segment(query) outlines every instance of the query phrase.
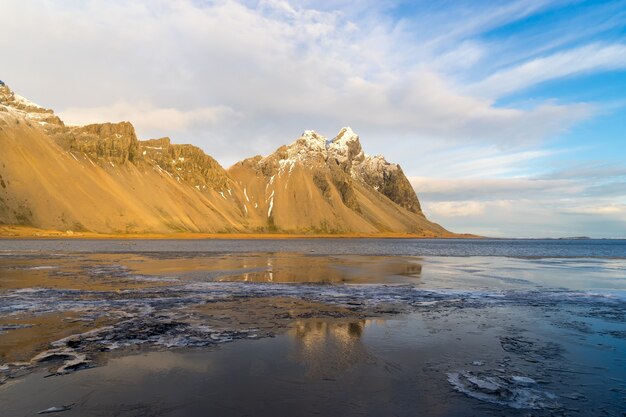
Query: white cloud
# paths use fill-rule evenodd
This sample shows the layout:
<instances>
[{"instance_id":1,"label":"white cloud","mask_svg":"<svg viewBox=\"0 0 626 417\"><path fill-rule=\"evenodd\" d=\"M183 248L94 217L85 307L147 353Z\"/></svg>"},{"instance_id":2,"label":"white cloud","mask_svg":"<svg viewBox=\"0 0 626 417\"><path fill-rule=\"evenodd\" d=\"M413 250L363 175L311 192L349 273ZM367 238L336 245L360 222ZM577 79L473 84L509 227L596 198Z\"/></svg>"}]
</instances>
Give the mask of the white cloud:
<instances>
[{"instance_id":1,"label":"white cloud","mask_svg":"<svg viewBox=\"0 0 626 417\"><path fill-rule=\"evenodd\" d=\"M476 216L484 214L487 208L487 203L476 201L446 201L440 202L428 203L425 207L426 212L437 217L459 217Z\"/></svg>"},{"instance_id":2,"label":"white cloud","mask_svg":"<svg viewBox=\"0 0 626 417\"><path fill-rule=\"evenodd\" d=\"M198 4L190 1L118 2L59 3L49 2L39 6L15 0L0 3L0 14L13 16L0 27L0 48L13 59L3 69L9 83L20 93L69 115L89 114L91 109L117 108L122 103L149 103L156 109L202 109L227 108L241 116L237 125L220 129L228 142L254 153L272 151L293 133L308 128L337 130L346 123L356 127L365 138L382 139L381 129L388 135L411 134L414 139L439 140L514 145L530 143L563 131L573 124L591 116L593 109L585 104L560 105L544 103L530 109L500 108L487 100L460 93L458 87L447 79L442 69L460 57L466 66L479 63L485 52L479 43L463 39L479 30L524 16L545 6L544 2L529 5L521 0L504 7L490 7L451 32L439 30L415 40L415 25L409 22L391 23L390 19L368 12L362 4L355 15L348 10L316 10L314 5L277 0L247 3L224 1ZM189 129L177 133L176 141L192 141L220 159L229 157L221 147L211 147L216 141L176 111L172 113L175 125L186 125ZM151 124L133 111L134 123ZM440 49L424 48L422 44L440 45Z\"/></svg>"},{"instance_id":3,"label":"white cloud","mask_svg":"<svg viewBox=\"0 0 626 417\"><path fill-rule=\"evenodd\" d=\"M469 178L465 179L447 178L432 179L419 177L410 178L421 200L425 213L432 219L445 225L451 230L493 236L544 237L579 236L583 235L599 237L626 237L626 194L613 194L612 189L623 184L620 179L624 172L611 169L602 177L597 170L588 170L588 176L544 178ZM606 188L610 191L597 192L598 188Z\"/></svg>"},{"instance_id":4,"label":"white cloud","mask_svg":"<svg viewBox=\"0 0 626 417\"><path fill-rule=\"evenodd\" d=\"M402 166L409 174L418 177L461 179L480 178L504 179L525 177L542 173L549 168L549 162L568 153L568 149L551 149L543 147L530 148L522 147L487 146L474 143L468 145L451 147L449 143L439 143L419 149L419 153L429 157ZM392 145L384 151L385 155L395 156L409 153L412 149L408 148L395 149ZM544 167L541 171L537 172L538 167Z\"/></svg>"},{"instance_id":5,"label":"white cloud","mask_svg":"<svg viewBox=\"0 0 626 417\"><path fill-rule=\"evenodd\" d=\"M626 68L626 45L620 44L592 44L565 51L559 52L543 57L533 59L513 67L502 70L493 74L481 81L468 86L465 90L471 94L488 97L499 97L545 81L581 74L593 71L602 71Z\"/></svg>"},{"instance_id":6,"label":"white cloud","mask_svg":"<svg viewBox=\"0 0 626 417\"><path fill-rule=\"evenodd\" d=\"M626 178L626 167L624 164L608 163L600 163L596 161L588 161L588 162L569 165L563 168L545 175L541 178L550 179L570 179L619 178Z\"/></svg>"},{"instance_id":7,"label":"white cloud","mask_svg":"<svg viewBox=\"0 0 626 417\"><path fill-rule=\"evenodd\" d=\"M579 182L568 180L548 180L525 178L472 178L466 179L452 178L408 177L411 183L419 195L430 201L464 200L469 199L476 200L521 199L536 198L556 195L574 197L579 195L586 189L585 185Z\"/></svg>"},{"instance_id":8,"label":"white cloud","mask_svg":"<svg viewBox=\"0 0 626 417\"><path fill-rule=\"evenodd\" d=\"M342 108L342 114L362 125L366 126L374 122L392 128L416 131L428 136L463 142L499 143L508 145L535 142L549 134L559 133L566 127L577 121L589 117L592 112L591 107L583 104L566 106L550 104L544 104L529 110L494 107L492 102L460 94L440 76L431 72L419 72L407 76L397 83L387 84L379 84L360 79L356 79L346 86L346 101L334 107L332 102L325 108L335 112Z\"/></svg>"},{"instance_id":9,"label":"white cloud","mask_svg":"<svg viewBox=\"0 0 626 417\"><path fill-rule=\"evenodd\" d=\"M204 107L187 110L182 110L174 108L160 108L145 102L134 103L118 102L111 106L68 108L58 113L67 125L81 125L85 124L124 121L131 121L138 131L150 132L162 131L164 136L169 132L176 132L198 126L206 128L218 123L222 124L232 120L237 117L233 109L223 106Z\"/></svg>"},{"instance_id":10,"label":"white cloud","mask_svg":"<svg viewBox=\"0 0 626 417\"><path fill-rule=\"evenodd\" d=\"M602 205L588 206L568 208L563 211L570 213L585 214L597 215L614 216L620 218L626 219L626 204L608 204L606 205Z\"/></svg>"},{"instance_id":11,"label":"white cloud","mask_svg":"<svg viewBox=\"0 0 626 417\"><path fill-rule=\"evenodd\" d=\"M528 237L532 238L580 236L626 238L626 204L615 204L608 202L601 204L565 198L542 196L537 199L522 198L507 200L481 201L472 200L428 202L422 204L428 217L444 225L450 230L496 237Z\"/></svg>"}]
</instances>

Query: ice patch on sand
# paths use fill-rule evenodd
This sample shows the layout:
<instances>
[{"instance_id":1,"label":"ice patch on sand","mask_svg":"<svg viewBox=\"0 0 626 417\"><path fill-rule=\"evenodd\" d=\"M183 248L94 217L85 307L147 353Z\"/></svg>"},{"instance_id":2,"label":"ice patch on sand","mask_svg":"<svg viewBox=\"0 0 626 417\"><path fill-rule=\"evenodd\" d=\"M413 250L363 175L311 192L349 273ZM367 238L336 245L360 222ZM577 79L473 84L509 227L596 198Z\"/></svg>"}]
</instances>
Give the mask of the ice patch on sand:
<instances>
[{"instance_id":1,"label":"ice patch on sand","mask_svg":"<svg viewBox=\"0 0 626 417\"><path fill-rule=\"evenodd\" d=\"M51 343L50 348L34 356L29 362L5 364L0 365L0 384L4 383L9 377L26 369L48 364L53 366L50 370L53 375L61 375L94 366L93 358L102 352L131 347L143 346L155 348L177 348L202 347L226 343L239 339L253 339L272 335L255 328L245 329L215 329L200 322L183 313L178 314L156 315L145 312L134 317L117 323L113 326L105 326L82 333L69 336Z\"/></svg>"},{"instance_id":2,"label":"ice patch on sand","mask_svg":"<svg viewBox=\"0 0 626 417\"><path fill-rule=\"evenodd\" d=\"M20 269L27 270L44 270L59 269L57 268L59 267L55 266L41 265L43 266L38 266L24 267Z\"/></svg>"},{"instance_id":3,"label":"ice patch on sand","mask_svg":"<svg viewBox=\"0 0 626 417\"><path fill-rule=\"evenodd\" d=\"M62 360L63 364L54 372L57 374L63 374L87 367L90 361L88 360L86 355L67 348L61 348L57 349L52 349L41 353L32 358L31 363L37 363Z\"/></svg>"},{"instance_id":4,"label":"ice patch on sand","mask_svg":"<svg viewBox=\"0 0 626 417\"><path fill-rule=\"evenodd\" d=\"M554 394L539 389L536 382L531 378L520 376L505 376L489 375L482 373L478 374L466 371L447 373L448 381L455 390L472 398L491 403L506 406L517 409L554 409L560 407Z\"/></svg>"}]
</instances>

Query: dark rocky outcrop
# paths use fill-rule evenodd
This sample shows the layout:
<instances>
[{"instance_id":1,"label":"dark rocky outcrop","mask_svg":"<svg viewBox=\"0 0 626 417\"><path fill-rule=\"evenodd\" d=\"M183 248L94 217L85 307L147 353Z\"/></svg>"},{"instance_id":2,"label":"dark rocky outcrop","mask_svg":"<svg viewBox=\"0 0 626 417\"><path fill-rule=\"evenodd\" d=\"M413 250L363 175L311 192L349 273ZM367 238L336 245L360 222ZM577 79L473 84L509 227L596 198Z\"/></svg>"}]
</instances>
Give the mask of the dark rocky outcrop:
<instances>
[{"instance_id":1,"label":"dark rocky outcrop","mask_svg":"<svg viewBox=\"0 0 626 417\"><path fill-rule=\"evenodd\" d=\"M328 148L328 158L342 168L344 172L349 173L351 177L368 185L402 207L416 214L422 214L421 207L415 192L399 165L387 162L383 156L372 157L364 153L357 134L348 127L342 128L339 133L331 142Z\"/></svg>"},{"instance_id":2,"label":"dark rocky outcrop","mask_svg":"<svg viewBox=\"0 0 626 417\"><path fill-rule=\"evenodd\" d=\"M358 178L397 204L414 213L423 215L420 204L415 191L403 172L399 165L387 162L384 157L380 156L366 158L364 162L357 167L355 171Z\"/></svg>"}]
</instances>

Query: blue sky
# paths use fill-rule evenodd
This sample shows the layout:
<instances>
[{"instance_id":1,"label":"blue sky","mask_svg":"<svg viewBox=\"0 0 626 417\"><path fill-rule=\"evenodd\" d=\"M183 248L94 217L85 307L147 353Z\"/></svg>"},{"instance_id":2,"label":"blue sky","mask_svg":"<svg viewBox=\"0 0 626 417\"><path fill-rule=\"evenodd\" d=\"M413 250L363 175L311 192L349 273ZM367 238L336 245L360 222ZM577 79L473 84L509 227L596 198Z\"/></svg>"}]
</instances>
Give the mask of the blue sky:
<instances>
[{"instance_id":1,"label":"blue sky","mask_svg":"<svg viewBox=\"0 0 626 417\"><path fill-rule=\"evenodd\" d=\"M195 143L227 166L246 156L268 153L311 128L331 138L346 124L359 133L365 150L400 164L416 189L427 215L452 230L494 236L534 237L555 236L626 237L626 1L372 1L253 0L229 1L29 1L5 0L0 3L0 16L12 16L0 25L0 46L4 52L0 76L18 93L55 110L69 123L131 120L142 138L169 136L177 143Z\"/></svg>"}]
</instances>

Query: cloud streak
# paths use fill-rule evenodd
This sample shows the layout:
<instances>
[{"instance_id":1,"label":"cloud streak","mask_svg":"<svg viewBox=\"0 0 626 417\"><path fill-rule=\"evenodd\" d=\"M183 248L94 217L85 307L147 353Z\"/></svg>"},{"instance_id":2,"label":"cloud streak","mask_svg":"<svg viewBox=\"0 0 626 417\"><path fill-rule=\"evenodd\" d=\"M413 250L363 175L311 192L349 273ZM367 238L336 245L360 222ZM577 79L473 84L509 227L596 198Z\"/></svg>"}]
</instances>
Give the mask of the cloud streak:
<instances>
[{"instance_id":1,"label":"cloud streak","mask_svg":"<svg viewBox=\"0 0 626 417\"><path fill-rule=\"evenodd\" d=\"M158 108L146 102L133 103L119 102L111 106L67 108L58 114L66 124L75 125L123 121L131 121L137 130L147 132L179 132L195 127L208 128L219 123L223 124L237 118L236 112L231 108L224 106L201 107L188 110L181 110L174 108Z\"/></svg>"},{"instance_id":2,"label":"cloud streak","mask_svg":"<svg viewBox=\"0 0 626 417\"><path fill-rule=\"evenodd\" d=\"M497 72L482 80L467 87L466 90L469 94L488 97L500 97L546 81L583 74L589 72L606 71L626 68L626 45L620 44L603 45L599 44L592 44L530 60L514 67Z\"/></svg>"},{"instance_id":3,"label":"cloud streak","mask_svg":"<svg viewBox=\"0 0 626 417\"><path fill-rule=\"evenodd\" d=\"M470 179L445 179L426 177L409 177L410 182L422 198L432 201L458 201L471 200L475 201L484 200L534 198L558 195L571 197L579 194L585 190L585 186L579 182L568 180L547 180L523 178L491 179L480 178Z\"/></svg>"}]
</instances>

